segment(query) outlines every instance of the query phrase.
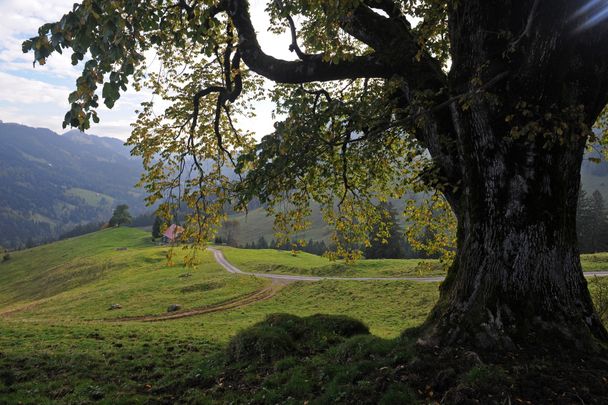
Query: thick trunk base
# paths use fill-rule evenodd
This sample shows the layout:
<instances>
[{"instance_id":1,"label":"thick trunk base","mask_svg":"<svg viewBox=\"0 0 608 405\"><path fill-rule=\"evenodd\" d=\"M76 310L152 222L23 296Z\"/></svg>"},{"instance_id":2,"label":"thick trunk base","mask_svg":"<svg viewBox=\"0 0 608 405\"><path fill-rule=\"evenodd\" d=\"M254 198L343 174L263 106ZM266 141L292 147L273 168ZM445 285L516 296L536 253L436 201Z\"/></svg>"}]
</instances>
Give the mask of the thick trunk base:
<instances>
[{"instance_id":1,"label":"thick trunk base","mask_svg":"<svg viewBox=\"0 0 608 405\"><path fill-rule=\"evenodd\" d=\"M541 229L531 232L528 228L523 239L535 248L526 250L520 242L514 250L505 245L518 239L511 232L510 237L502 238L501 248L488 249L477 239L469 238L461 247L446 280L442 286L440 300L427 321L421 343L437 346L467 347L482 352L511 352L524 348L549 352L559 349L573 350L579 352L595 352L605 350L608 345L608 333L595 311L581 267L576 248L563 246L550 248L545 237L547 230ZM481 240L486 243L493 238L487 235Z\"/></svg>"}]
</instances>

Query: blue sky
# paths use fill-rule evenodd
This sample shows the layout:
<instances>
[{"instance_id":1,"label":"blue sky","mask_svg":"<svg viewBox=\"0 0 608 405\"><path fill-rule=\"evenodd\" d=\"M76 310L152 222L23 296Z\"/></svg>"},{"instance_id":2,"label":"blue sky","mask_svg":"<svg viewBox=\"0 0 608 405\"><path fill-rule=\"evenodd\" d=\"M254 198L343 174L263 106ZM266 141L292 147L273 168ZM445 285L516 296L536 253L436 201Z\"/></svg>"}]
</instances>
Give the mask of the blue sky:
<instances>
[{"instance_id":1,"label":"blue sky","mask_svg":"<svg viewBox=\"0 0 608 405\"><path fill-rule=\"evenodd\" d=\"M24 40L34 36L39 26L47 22L56 21L73 6L74 0L0 0L0 13L3 21L0 27L0 120L7 122L15 122L31 126L48 128L59 133L66 132L61 127L63 118L69 107L67 99L74 86L79 73L79 66L72 66L68 52L50 57L46 65L33 67L33 54L22 54L21 44ZM134 112L142 101L150 100L151 94L145 90L139 93L132 90L121 97L112 110L100 106L98 112L102 121L90 129L91 133L119 138L124 140L129 136L130 130L129 124L135 120ZM278 57L291 58L288 48L290 40L288 35L278 37L266 32L267 23L263 12L265 0L253 0L251 4L254 23L267 52ZM255 131L259 137L269 132L272 128L271 114L272 106L268 101L257 106L257 118L242 121L244 126Z\"/></svg>"}]
</instances>

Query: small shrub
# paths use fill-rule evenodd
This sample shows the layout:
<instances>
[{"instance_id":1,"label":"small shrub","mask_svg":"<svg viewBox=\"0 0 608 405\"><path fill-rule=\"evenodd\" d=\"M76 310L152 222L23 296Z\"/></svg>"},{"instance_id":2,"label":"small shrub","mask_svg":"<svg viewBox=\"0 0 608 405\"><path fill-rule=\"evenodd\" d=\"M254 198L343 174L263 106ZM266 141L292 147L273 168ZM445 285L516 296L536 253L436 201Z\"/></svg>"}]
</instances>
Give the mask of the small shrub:
<instances>
[{"instance_id":1,"label":"small shrub","mask_svg":"<svg viewBox=\"0 0 608 405\"><path fill-rule=\"evenodd\" d=\"M249 361L273 362L289 356L305 356L325 351L329 348L355 335L369 334L368 328L361 322L345 316L315 315L303 318L288 314L271 314L263 321L237 334L230 342L228 348L228 356L231 361L239 362L244 360Z\"/></svg>"},{"instance_id":2,"label":"small shrub","mask_svg":"<svg viewBox=\"0 0 608 405\"><path fill-rule=\"evenodd\" d=\"M9 252L5 252L3 256L3 262L5 262L9 260L10 260L11 257Z\"/></svg>"},{"instance_id":3,"label":"small shrub","mask_svg":"<svg viewBox=\"0 0 608 405\"><path fill-rule=\"evenodd\" d=\"M357 320L344 316L328 315L318 314L303 318L288 314L271 314L262 323L273 327L282 329L287 332L296 344L300 354L304 355L308 355L325 351L330 347L340 343L349 338L356 335L365 335L369 334L369 330L364 324Z\"/></svg>"},{"instance_id":4,"label":"small shrub","mask_svg":"<svg viewBox=\"0 0 608 405\"><path fill-rule=\"evenodd\" d=\"M386 340L370 335L360 335L354 337L335 347L327 352L334 362L341 364L358 361L380 358L387 356L391 351L396 350L392 341Z\"/></svg>"}]
</instances>

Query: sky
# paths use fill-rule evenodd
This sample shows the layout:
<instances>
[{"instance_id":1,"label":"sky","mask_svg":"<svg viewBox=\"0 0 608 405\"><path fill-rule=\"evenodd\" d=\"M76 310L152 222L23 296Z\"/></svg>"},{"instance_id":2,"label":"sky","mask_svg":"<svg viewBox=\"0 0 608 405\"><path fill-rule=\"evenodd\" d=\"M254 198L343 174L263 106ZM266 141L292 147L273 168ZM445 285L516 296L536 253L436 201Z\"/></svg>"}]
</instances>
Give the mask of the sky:
<instances>
[{"instance_id":1,"label":"sky","mask_svg":"<svg viewBox=\"0 0 608 405\"><path fill-rule=\"evenodd\" d=\"M0 121L13 122L35 127L48 128L58 133L66 132L70 128L62 129L63 117L69 108L68 95L75 89L75 82L82 67L71 65L69 51L62 55L53 54L44 66L37 65L33 67L33 53L22 54L21 45L23 41L35 35L38 27L45 23L59 20L74 5L74 0L0 0L0 13L2 20L0 27ZM102 105L98 110L101 122L93 125L88 132L102 136L108 136L126 140L130 133L130 125L135 119L135 111L142 101L150 101L151 93L145 90L139 93L131 89L127 93L123 94L111 111ZM288 35L277 36L267 32L268 23L263 11L265 0L252 0L251 5L252 20L265 51L274 56L286 59L294 59L288 50L290 40ZM254 131L260 137L272 131L272 103L262 102L256 106L257 117L241 121L243 126Z\"/></svg>"}]
</instances>

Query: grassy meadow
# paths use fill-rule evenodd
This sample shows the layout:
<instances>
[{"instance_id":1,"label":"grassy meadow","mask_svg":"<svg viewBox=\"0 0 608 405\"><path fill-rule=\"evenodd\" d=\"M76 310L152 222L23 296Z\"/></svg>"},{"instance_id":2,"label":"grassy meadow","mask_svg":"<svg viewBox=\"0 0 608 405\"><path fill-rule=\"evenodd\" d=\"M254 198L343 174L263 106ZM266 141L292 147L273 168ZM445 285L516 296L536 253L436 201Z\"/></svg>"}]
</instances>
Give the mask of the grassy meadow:
<instances>
[{"instance_id":1,"label":"grassy meadow","mask_svg":"<svg viewBox=\"0 0 608 405\"><path fill-rule=\"evenodd\" d=\"M167 247L152 244L148 233L131 227L107 230L11 254L11 260L0 264L0 403L83 403L100 401L104 403L139 403L161 398L168 402L176 399L172 385L187 381L204 361L222 349L233 336L273 313L288 313L304 317L319 313L351 316L365 323L373 334L383 338L396 338L404 329L420 324L437 298L437 285L397 281L325 281L313 283L298 282L280 286L273 298L229 310L159 322L125 321L119 318L162 315L170 304L180 304L184 311L216 305L236 300L268 286L271 281L229 274L216 263L209 252L199 252L196 267L186 268L180 264L181 249L176 249L175 265L169 266L166 259ZM203 397L201 388L192 387L180 393L179 401L194 402ZM307 259L327 264L326 259L306 255ZM120 304L122 309L108 310L111 304ZM268 256L267 252L256 252L261 257ZM256 251L243 251L251 256Z\"/></svg>"},{"instance_id":2,"label":"grassy meadow","mask_svg":"<svg viewBox=\"0 0 608 405\"><path fill-rule=\"evenodd\" d=\"M186 268L180 264L183 249L175 249L174 266L167 262L168 247L155 245L147 232L132 227L106 230L11 254L10 260L0 263L0 404L91 403L121 404L144 403L198 403L249 402L249 398L239 397L241 389L224 382L223 369L232 367L232 376L260 395L254 402L271 403L290 396L314 398L312 381L318 379L316 387L327 387L327 399L348 401L349 395L364 395L365 386L351 380L373 375L371 357L388 363L403 359L390 354L403 331L421 324L438 297L438 283L332 280L275 284L268 280L228 273L215 262L210 252L198 251L196 267ZM422 276L440 274L443 270L433 261L403 260L370 260L347 264L304 253L293 256L290 252L267 250L245 250L222 247L227 259L245 271L342 276ZM300 333L297 349L281 347L283 340L272 340L277 330L258 324L275 312L307 317L317 314L345 315L365 323L372 335L355 337L349 340L334 334L332 327L311 340ZM269 288L274 292L273 297L224 310L175 319L144 322L165 314L169 305L178 304L186 311L216 307L223 304L245 300L257 291ZM260 375L258 360L247 359L248 353L278 353L282 350L287 354L294 350L304 356L304 360L288 356ZM295 325L315 324L349 322L333 319L306 318L301 321L283 317L276 321L289 330ZM608 254L598 254L584 257L585 267L600 271L608 261ZM308 347L313 342L324 345L345 342L318 357L306 355L320 349ZM255 346L239 346L238 342L247 341L256 335ZM328 375L318 376L318 363L323 364ZM223 358L227 344L233 360ZM112 304L120 304L120 309L108 310ZM344 365L329 367L333 361Z\"/></svg>"},{"instance_id":3,"label":"grassy meadow","mask_svg":"<svg viewBox=\"0 0 608 405\"><path fill-rule=\"evenodd\" d=\"M303 252L294 253L287 251L268 249L239 249L227 247L222 247L225 257L232 263L245 272L305 275L328 277L417 277L445 275L445 268L435 260L411 259L378 259L360 260L353 263L346 263L342 261L331 261L323 257Z\"/></svg>"}]
</instances>

